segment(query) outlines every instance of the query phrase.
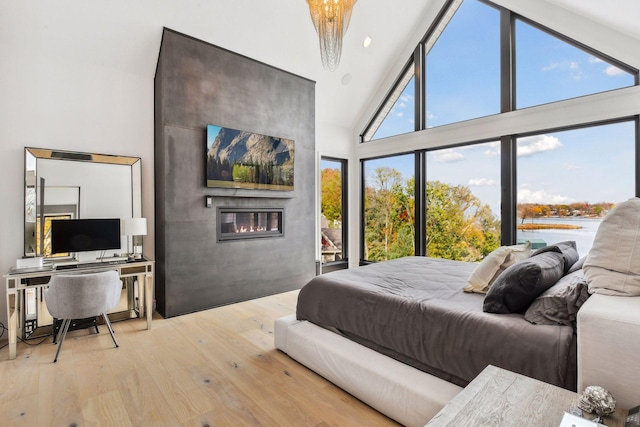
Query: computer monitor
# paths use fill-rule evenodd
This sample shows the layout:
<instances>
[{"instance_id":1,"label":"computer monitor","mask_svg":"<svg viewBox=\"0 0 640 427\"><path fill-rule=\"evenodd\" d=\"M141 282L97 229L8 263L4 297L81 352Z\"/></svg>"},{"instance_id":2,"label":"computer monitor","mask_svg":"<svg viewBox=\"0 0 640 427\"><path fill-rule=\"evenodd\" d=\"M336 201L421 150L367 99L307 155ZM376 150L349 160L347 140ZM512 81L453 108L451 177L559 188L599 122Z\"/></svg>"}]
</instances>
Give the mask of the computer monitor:
<instances>
[{"instance_id":1,"label":"computer monitor","mask_svg":"<svg viewBox=\"0 0 640 427\"><path fill-rule=\"evenodd\" d=\"M116 218L111 218L107 219L85 219L51 220L51 254L75 252L97 251L121 248L120 219Z\"/></svg>"}]
</instances>

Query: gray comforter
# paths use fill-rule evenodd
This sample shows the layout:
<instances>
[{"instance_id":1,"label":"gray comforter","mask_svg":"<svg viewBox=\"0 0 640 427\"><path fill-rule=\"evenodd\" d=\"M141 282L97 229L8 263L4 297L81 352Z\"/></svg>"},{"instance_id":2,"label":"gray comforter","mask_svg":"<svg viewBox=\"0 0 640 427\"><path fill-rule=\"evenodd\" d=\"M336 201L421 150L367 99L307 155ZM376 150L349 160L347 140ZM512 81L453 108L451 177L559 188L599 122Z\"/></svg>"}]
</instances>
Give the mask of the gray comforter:
<instances>
[{"instance_id":1,"label":"gray comforter","mask_svg":"<svg viewBox=\"0 0 640 427\"><path fill-rule=\"evenodd\" d=\"M574 328L567 326L535 325L528 322L520 314L490 314L482 311L483 295L464 293L462 289L477 264L423 257L408 257L352 269L333 272L316 277L301 289L298 299L297 318L335 329L362 344L430 373L462 386L466 385L489 364L497 366L572 390L576 388L576 363Z\"/></svg>"}]
</instances>

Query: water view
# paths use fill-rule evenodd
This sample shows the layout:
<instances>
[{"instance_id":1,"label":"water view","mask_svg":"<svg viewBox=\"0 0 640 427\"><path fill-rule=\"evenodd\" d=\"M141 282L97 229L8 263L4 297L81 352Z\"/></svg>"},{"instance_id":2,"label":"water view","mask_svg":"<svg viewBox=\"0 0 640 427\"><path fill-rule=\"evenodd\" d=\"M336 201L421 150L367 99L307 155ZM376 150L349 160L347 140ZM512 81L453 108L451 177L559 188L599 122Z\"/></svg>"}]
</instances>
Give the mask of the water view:
<instances>
[{"instance_id":1,"label":"water view","mask_svg":"<svg viewBox=\"0 0 640 427\"><path fill-rule=\"evenodd\" d=\"M547 244L551 244L563 241L572 240L576 242L577 250L581 257L587 255L593 244L596 232L602 219L598 218L562 217L553 217L549 218L544 218L526 219L525 224L533 223L544 224L559 224L582 227L573 229L551 229L529 230L517 230L517 237L519 241L541 239Z\"/></svg>"}]
</instances>

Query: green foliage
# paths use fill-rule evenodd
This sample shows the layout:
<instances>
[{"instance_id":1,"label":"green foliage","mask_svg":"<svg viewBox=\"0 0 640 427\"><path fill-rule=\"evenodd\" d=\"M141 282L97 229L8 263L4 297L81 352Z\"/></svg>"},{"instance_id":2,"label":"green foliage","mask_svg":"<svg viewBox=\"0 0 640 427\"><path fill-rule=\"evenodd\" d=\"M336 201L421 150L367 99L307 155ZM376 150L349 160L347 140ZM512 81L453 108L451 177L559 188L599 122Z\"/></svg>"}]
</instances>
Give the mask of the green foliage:
<instances>
[{"instance_id":1,"label":"green foliage","mask_svg":"<svg viewBox=\"0 0 640 427\"><path fill-rule=\"evenodd\" d=\"M427 201L427 256L458 260L475 261L481 259L500 245L500 221L495 218L488 205L484 204L466 186L454 186L437 181L429 181L427 185L426 193ZM365 226L365 260L382 261L415 254L415 179L411 178L405 182L398 171L387 167L381 167L376 169L370 178L371 184L365 188L365 204L364 208Z\"/></svg>"},{"instance_id":2,"label":"green foliage","mask_svg":"<svg viewBox=\"0 0 640 427\"><path fill-rule=\"evenodd\" d=\"M488 205L484 204L473 194L469 188L461 185L455 186L437 181L427 182L427 256L458 260L473 261L479 260L498 247L500 243L500 223L493 215Z\"/></svg>"},{"instance_id":3,"label":"green foliage","mask_svg":"<svg viewBox=\"0 0 640 427\"><path fill-rule=\"evenodd\" d=\"M332 169L326 168L321 170L321 212L330 223L334 223L334 221L341 221L342 217L342 182L340 169Z\"/></svg>"},{"instance_id":4,"label":"green foliage","mask_svg":"<svg viewBox=\"0 0 640 427\"><path fill-rule=\"evenodd\" d=\"M250 167L245 166L238 164L233 165L232 173L233 181L238 182L252 182L252 171Z\"/></svg>"}]
</instances>

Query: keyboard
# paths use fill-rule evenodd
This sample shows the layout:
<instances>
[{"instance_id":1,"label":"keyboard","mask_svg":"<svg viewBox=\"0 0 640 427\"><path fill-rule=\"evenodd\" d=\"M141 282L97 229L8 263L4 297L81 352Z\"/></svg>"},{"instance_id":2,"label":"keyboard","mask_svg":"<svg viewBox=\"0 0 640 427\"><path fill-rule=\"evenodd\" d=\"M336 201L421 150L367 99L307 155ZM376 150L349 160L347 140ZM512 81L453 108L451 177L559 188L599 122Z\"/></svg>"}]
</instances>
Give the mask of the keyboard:
<instances>
[{"instance_id":1,"label":"keyboard","mask_svg":"<svg viewBox=\"0 0 640 427\"><path fill-rule=\"evenodd\" d=\"M74 269L78 267L78 265L76 264L63 264L61 265L56 265L55 268L56 271L61 270Z\"/></svg>"},{"instance_id":2,"label":"keyboard","mask_svg":"<svg viewBox=\"0 0 640 427\"><path fill-rule=\"evenodd\" d=\"M55 271L81 268L108 267L107 266L124 264L128 261L124 260L113 260L111 261L104 261L92 262L73 264L67 264L55 265Z\"/></svg>"}]
</instances>

